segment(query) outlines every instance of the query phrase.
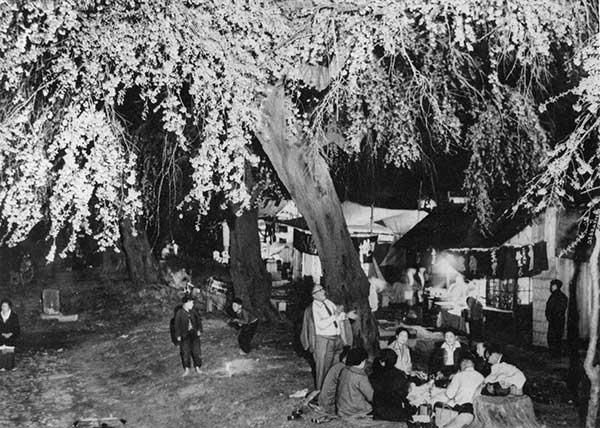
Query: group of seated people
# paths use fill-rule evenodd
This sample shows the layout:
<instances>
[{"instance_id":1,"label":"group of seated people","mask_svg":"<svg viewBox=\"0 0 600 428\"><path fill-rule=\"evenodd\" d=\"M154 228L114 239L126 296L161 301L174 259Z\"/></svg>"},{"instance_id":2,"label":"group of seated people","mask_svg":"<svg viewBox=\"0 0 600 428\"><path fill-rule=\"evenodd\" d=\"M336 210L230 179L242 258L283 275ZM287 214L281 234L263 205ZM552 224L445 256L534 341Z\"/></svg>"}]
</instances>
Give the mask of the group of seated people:
<instances>
[{"instance_id":1,"label":"group of seated people","mask_svg":"<svg viewBox=\"0 0 600 428\"><path fill-rule=\"evenodd\" d=\"M452 331L444 332L444 341L434 351L430 360L429 375L413 370L410 350L407 344L409 335L407 329L401 328L396 330L395 340L386 348L381 350L370 368L367 353L363 348L344 348L340 356L340 362L334 365L326 375L318 400L321 411L349 418L371 417L376 420L397 421L406 421L416 412L416 408L411 405L407 398L411 389L426 383L446 388L444 395L435 406L451 407L456 415L445 427L464 427L473 421L473 399L478 391L485 395L520 395L526 380L522 372L514 366L503 361L503 354L498 347L480 342L472 352L462 345Z\"/></svg>"}]
</instances>

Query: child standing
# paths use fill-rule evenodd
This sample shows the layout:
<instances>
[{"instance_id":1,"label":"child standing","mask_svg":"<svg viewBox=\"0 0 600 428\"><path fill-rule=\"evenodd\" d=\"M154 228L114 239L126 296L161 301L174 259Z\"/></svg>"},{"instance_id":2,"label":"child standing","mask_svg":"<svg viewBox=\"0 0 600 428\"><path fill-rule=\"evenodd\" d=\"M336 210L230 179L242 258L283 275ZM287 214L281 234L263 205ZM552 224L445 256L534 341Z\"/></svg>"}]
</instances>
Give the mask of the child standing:
<instances>
[{"instance_id":1,"label":"child standing","mask_svg":"<svg viewBox=\"0 0 600 428\"><path fill-rule=\"evenodd\" d=\"M198 374L202 373L200 368L202 364L201 355L200 335L202 331L202 326L200 314L194 307L194 301L191 296L185 295L182 300L182 308L178 310L175 316L175 334L180 347L180 352L182 363L184 370L183 377L189 375L192 361L193 360L195 370Z\"/></svg>"}]
</instances>

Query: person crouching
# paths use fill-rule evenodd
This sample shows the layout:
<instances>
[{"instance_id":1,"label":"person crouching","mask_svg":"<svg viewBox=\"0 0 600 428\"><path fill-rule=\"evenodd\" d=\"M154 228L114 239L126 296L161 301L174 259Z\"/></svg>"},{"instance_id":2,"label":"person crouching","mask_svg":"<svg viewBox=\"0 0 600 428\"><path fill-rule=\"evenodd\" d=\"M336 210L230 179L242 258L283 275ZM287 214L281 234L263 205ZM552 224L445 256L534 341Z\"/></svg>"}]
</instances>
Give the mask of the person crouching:
<instances>
[{"instance_id":1,"label":"person crouching","mask_svg":"<svg viewBox=\"0 0 600 428\"><path fill-rule=\"evenodd\" d=\"M175 332L180 349L181 360L184 370L183 376L189 375L192 361L193 360L195 370L198 374L202 374L201 367L202 366L200 337L202 330L202 324L200 314L194 307L194 301L191 296L185 295L182 299L182 308L178 310L175 316Z\"/></svg>"},{"instance_id":2,"label":"person crouching","mask_svg":"<svg viewBox=\"0 0 600 428\"><path fill-rule=\"evenodd\" d=\"M232 307L235 317L233 321L240 327L238 338L238 343L240 348L239 355L247 355L251 350L251 342L257 330L258 322L258 318L251 312L243 306L242 300L238 298L234 298L232 302Z\"/></svg>"},{"instance_id":3,"label":"person crouching","mask_svg":"<svg viewBox=\"0 0 600 428\"><path fill-rule=\"evenodd\" d=\"M515 366L504 361L504 357L501 349L496 345L490 345L488 352L488 361L491 365L491 373L485 379L485 386L482 391L482 395L498 396L515 395L523 395L523 388L526 382L526 378L523 372Z\"/></svg>"}]
</instances>

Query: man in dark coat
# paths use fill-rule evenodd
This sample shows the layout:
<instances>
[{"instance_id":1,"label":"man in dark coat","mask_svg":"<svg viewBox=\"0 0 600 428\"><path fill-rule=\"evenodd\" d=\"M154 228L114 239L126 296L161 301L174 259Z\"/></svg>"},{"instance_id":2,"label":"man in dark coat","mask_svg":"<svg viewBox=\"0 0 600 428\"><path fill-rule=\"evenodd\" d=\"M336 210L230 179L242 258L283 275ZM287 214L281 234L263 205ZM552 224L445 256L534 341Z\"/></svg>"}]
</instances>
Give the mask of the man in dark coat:
<instances>
[{"instance_id":1,"label":"man in dark coat","mask_svg":"<svg viewBox=\"0 0 600 428\"><path fill-rule=\"evenodd\" d=\"M561 291L562 283L559 279L555 279L550 282L550 288L551 294L547 302L546 307L545 314L548 321L547 342L552 356L559 357L561 356L562 337L563 337L565 322L565 314L568 304L568 297Z\"/></svg>"},{"instance_id":2,"label":"man in dark coat","mask_svg":"<svg viewBox=\"0 0 600 428\"><path fill-rule=\"evenodd\" d=\"M180 348L180 352L182 363L184 370L183 376L189 375L192 361L193 360L195 369L198 374L202 373L200 368L202 364L201 357L200 335L202 331L202 326L200 314L194 307L194 301L191 296L185 295L182 300L182 308L178 310L175 316L175 332Z\"/></svg>"},{"instance_id":3,"label":"man in dark coat","mask_svg":"<svg viewBox=\"0 0 600 428\"><path fill-rule=\"evenodd\" d=\"M476 297L470 296L465 300L468 308L467 313L467 320L469 324L469 342L476 341L483 341L483 328L484 318L483 305Z\"/></svg>"}]
</instances>

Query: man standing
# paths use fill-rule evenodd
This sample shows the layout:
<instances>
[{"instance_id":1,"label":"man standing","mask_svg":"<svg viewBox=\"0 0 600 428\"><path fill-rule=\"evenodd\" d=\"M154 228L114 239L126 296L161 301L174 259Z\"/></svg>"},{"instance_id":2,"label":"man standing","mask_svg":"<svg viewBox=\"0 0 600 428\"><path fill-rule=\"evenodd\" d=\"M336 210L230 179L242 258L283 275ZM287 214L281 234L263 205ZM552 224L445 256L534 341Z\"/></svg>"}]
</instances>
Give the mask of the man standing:
<instances>
[{"instance_id":1,"label":"man standing","mask_svg":"<svg viewBox=\"0 0 600 428\"><path fill-rule=\"evenodd\" d=\"M561 348L565 322L565 313L568 303L568 297L561 291L562 283L559 279L555 279L550 282L550 288L551 294L547 302L545 313L548 323L547 342L552 356L559 357L561 356Z\"/></svg>"},{"instance_id":2,"label":"man standing","mask_svg":"<svg viewBox=\"0 0 600 428\"><path fill-rule=\"evenodd\" d=\"M343 348L348 343L343 343L341 333L347 319L355 316L354 310L347 314L338 310L335 304L326 298L326 294L324 288L319 285L314 285L312 292L313 301L312 306L312 314L314 322L315 335L313 355L316 368L316 388L321 389L324 380L327 373L337 359L339 359L339 355Z\"/></svg>"},{"instance_id":3,"label":"man standing","mask_svg":"<svg viewBox=\"0 0 600 428\"><path fill-rule=\"evenodd\" d=\"M194 301L191 296L185 295L182 300L182 308L178 310L175 316L175 334L180 347L180 352L182 363L184 370L183 376L188 376L190 371L192 359L194 364L195 369L198 374L202 373L200 368L202 364L201 357L200 335L202 331L202 325L199 312L194 307Z\"/></svg>"},{"instance_id":4,"label":"man standing","mask_svg":"<svg viewBox=\"0 0 600 428\"><path fill-rule=\"evenodd\" d=\"M467 308L467 320L469 324L469 342L476 341L483 341L483 326L484 318L483 305L477 298L473 296L469 296L466 300Z\"/></svg>"},{"instance_id":5,"label":"man standing","mask_svg":"<svg viewBox=\"0 0 600 428\"><path fill-rule=\"evenodd\" d=\"M428 284L427 285L426 272L426 268L423 266L419 266L414 276L416 287L415 286L416 292L415 297L418 303L422 304L425 301L423 296L424 290Z\"/></svg>"}]
</instances>

